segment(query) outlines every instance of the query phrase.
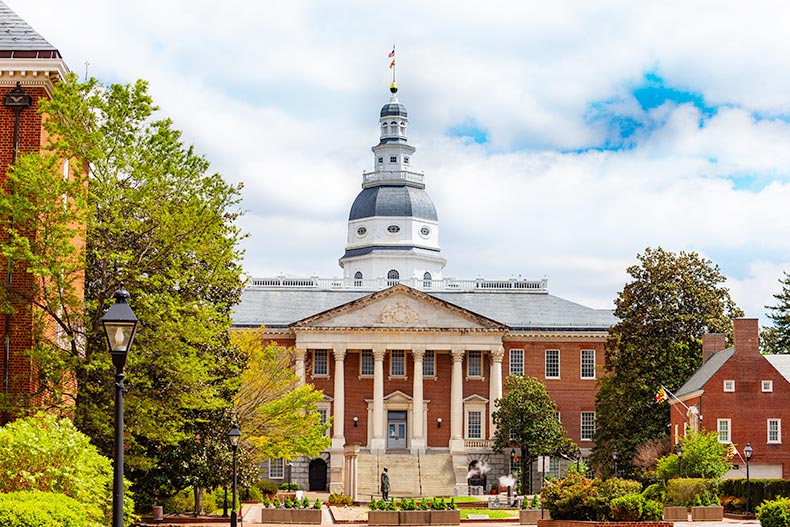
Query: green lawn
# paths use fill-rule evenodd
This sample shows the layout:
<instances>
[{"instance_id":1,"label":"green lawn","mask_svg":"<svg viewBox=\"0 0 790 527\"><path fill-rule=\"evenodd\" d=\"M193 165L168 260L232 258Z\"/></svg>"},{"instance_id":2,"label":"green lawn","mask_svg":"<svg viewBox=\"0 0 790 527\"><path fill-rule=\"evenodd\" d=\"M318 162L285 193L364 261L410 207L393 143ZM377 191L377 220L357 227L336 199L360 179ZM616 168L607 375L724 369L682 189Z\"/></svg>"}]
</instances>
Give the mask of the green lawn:
<instances>
[{"instance_id":1,"label":"green lawn","mask_svg":"<svg viewBox=\"0 0 790 527\"><path fill-rule=\"evenodd\" d=\"M492 519L513 518L518 518L518 510L516 509L505 510L489 509L460 509L460 515L461 519L468 519L469 514L483 514L488 515L488 517Z\"/></svg>"},{"instance_id":2,"label":"green lawn","mask_svg":"<svg viewBox=\"0 0 790 527\"><path fill-rule=\"evenodd\" d=\"M478 502L483 503L487 503L487 496L460 496L454 498L455 503L474 503Z\"/></svg>"}]
</instances>

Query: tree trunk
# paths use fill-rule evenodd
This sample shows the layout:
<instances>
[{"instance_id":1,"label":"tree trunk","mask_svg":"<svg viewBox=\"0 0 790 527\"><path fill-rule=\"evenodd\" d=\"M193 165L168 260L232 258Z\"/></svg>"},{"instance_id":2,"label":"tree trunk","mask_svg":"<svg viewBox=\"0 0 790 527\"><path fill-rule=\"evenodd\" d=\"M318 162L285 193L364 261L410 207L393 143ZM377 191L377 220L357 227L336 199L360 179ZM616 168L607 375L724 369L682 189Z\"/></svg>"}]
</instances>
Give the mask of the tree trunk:
<instances>
[{"instance_id":1,"label":"tree trunk","mask_svg":"<svg viewBox=\"0 0 790 527\"><path fill-rule=\"evenodd\" d=\"M205 488L196 486L192 488L194 493L195 503L194 516L202 515L205 513L204 506L204 498Z\"/></svg>"},{"instance_id":2,"label":"tree trunk","mask_svg":"<svg viewBox=\"0 0 790 527\"><path fill-rule=\"evenodd\" d=\"M528 468L530 461L529 457L525 451L521 448L520 466L521 464L521 490L522 494L526 495L531 493L531 481L529 481L529 472Z\"/></svg>"}]
</instances>

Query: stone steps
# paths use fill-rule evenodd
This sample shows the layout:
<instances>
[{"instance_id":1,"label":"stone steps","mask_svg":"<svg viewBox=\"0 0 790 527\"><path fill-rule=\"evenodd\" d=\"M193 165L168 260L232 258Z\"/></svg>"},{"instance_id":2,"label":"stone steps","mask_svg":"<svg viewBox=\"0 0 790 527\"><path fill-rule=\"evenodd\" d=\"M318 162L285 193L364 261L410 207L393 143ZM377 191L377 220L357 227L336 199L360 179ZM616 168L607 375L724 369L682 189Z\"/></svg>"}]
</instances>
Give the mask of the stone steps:
<instances>
[{"instance_id":1,"label":"stone steps","mask_svg":"<svg viewBox=\"0 0 790 527\"><path fill-rule=\"evenodd\" d=\"M394 453L375 455L360 453L358 460L358 496L361 501L368 501L372 497L380 498L379 484L381 471L387 466L391 486L390 497L450 496L454 495L455 477L449 453L429 453L417 455Z\"/></svg>"}]
</instances>

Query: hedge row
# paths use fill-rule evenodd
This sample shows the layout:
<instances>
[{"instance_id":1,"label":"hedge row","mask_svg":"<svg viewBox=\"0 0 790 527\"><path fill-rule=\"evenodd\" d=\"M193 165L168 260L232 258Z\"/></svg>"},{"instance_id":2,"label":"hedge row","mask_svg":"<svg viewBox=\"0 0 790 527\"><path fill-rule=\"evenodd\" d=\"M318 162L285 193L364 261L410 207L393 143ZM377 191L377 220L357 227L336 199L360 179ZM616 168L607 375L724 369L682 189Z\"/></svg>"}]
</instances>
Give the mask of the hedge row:
<instances>
[{"instance_id":1,"label":"hedge row","mask_svg":"<svg viewBox=\"0 0 790 527\"><path fill-rule=\"evenodd\" d=\"M751 479L750 484L751 504L752 510L765 501L774 499L781 496L790 496L790 480L774 479ZM725 508L728 512L737 512L745 510L745 505L747 494L747 486L746 479L730 479L722 481L719 491Z\"/></svg>"},{"instance_id":2,"label":"hedge row","mask_svg":"<svg viewBox=\"0 0 790 527\"><path fill-rule=\"evenodd\" d=\"M83 527L93 524L89 521L85 507L75 500L65 495L53 493L36 491L23 491L4 494L0 494L0 524L4 527Z\"/></svg>"}]
</instances>

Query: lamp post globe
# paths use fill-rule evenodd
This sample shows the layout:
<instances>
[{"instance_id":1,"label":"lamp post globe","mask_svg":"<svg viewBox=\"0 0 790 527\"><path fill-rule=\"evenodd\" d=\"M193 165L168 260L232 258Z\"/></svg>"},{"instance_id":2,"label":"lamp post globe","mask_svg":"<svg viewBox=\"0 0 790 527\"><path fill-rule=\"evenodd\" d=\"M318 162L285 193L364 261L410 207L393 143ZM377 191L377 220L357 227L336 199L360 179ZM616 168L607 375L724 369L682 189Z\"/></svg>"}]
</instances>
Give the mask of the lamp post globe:
<instances>
[{"instance_id":1,"label":"lamp post globe","mask_svg":"<svg viewBox=\"0 0 790 527\"><path fill-rule=\"evenodd\" d=\"M237 517L237 475L237 450L240 442L241 434L237 423L234 423L231 429L228 433L228 438L232 449L233 455L232 505L230 520L230 527L237 527L238 518Z\"/></svg>"},{"instance_id":2,"label":"lamp post globe","mask_svg":"<svg viewBox=\"0 0 790 527\"><path fill-rule=\"evenodd\" d=\"M617 462L619 458L619 453L617 450L613 450L611 455L614 462L614 475L616 479L618 476L618 466Z\"/></svg>"},{"instance_id":3,"label":"lamp post globe","mask_svg":"<svg viewBox=\"0 0 790 527\"><path fill-rule=\"evenodd\" d=\"M137 330L138 320L128 303L129 293L121 288L114 293L115 303L110 307L102 318L102 323L110 351L115 371L114 462L113 495L113 512L112 527L123 527L123 500L124 444L123 440L124 424L123 414L124 410L123 400L125 390L123 369L126 363L127 355L135 336Z\"/></svg>"},{"instance_id":4,"label":"lamp post globe","mask_svg":"<svg viewBox=\"0 0 790 527\"><path fill-rule=\"evenodd\" d=\"M750 442L747 442L744 448L744 452L746 463L746 476L747 482L746 497L747 513L751 512L750 472L750 462L753 452Z\"/></svg>"}]
</instances>

